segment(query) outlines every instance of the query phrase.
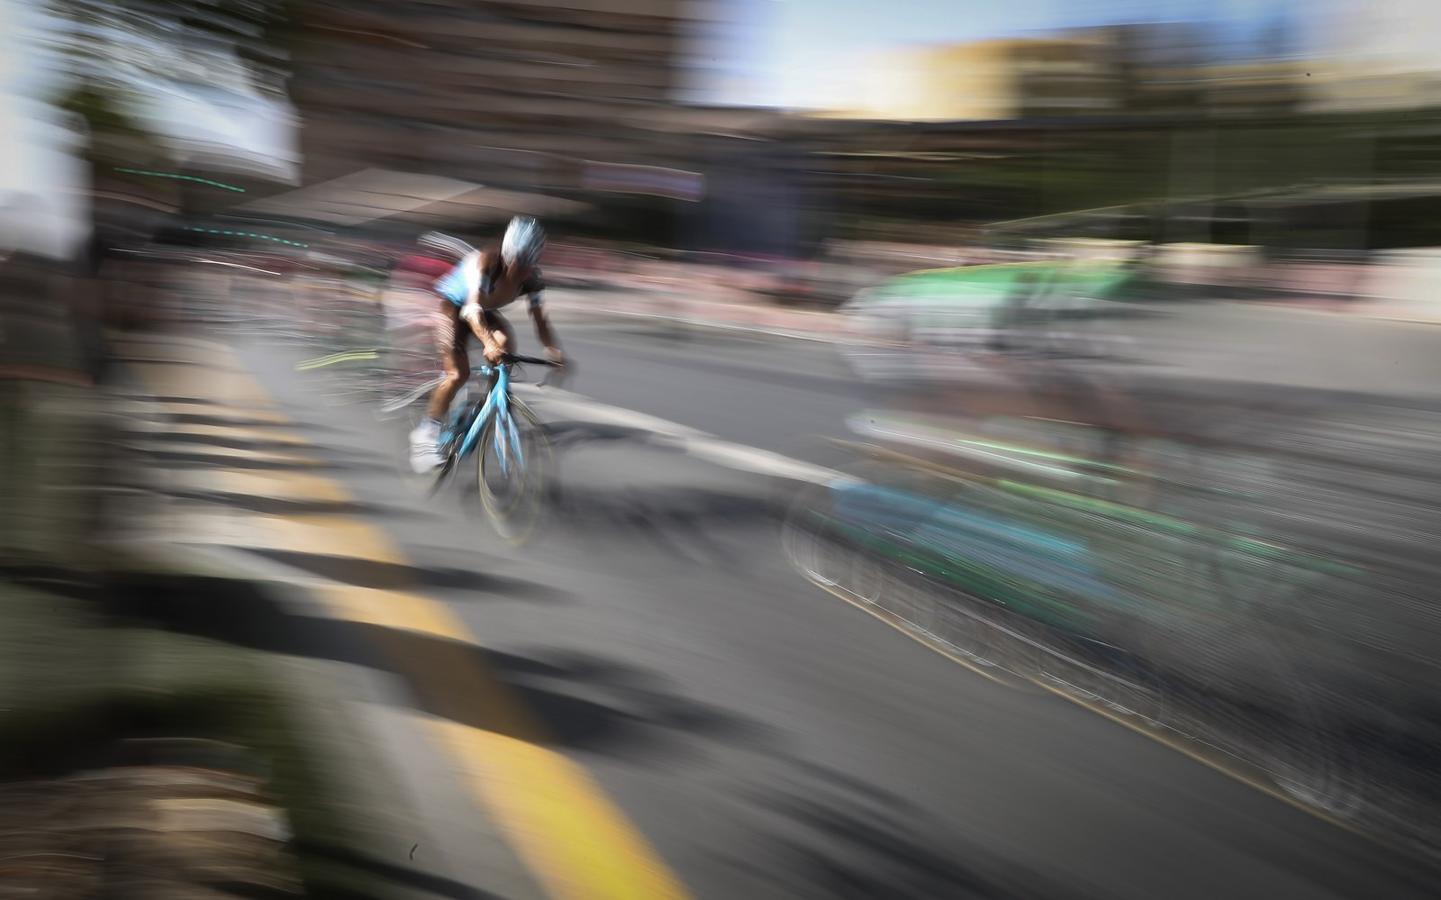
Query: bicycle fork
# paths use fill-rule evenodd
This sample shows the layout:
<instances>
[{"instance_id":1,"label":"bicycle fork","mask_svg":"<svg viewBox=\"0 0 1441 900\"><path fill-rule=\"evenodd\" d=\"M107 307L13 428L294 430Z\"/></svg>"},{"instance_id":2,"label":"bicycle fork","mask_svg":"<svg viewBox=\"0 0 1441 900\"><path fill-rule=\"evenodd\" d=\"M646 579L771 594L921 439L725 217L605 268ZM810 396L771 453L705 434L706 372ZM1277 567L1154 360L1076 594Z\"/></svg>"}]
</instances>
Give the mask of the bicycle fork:
<instances>
[{"instance_id":1,"label":"bicycle fork","mask_svg":"<svg viewBox=\"0 0 1441 900\"><path fill-rule=\"evenodd\" d=\"M509 478L512 461L518 466L523 468L524 462L519 436L519 432L510 409L508 392L500 394L496 410L496 430L493 438L502 475Z\"/></svg>"},{"instance_id":2,"label":"bicycle fork","mask_svg":"<svg viewBox=\"0 0 1441 900\"><path fill-rule=\"evenodd\" d=\"M496 379L483 406L472 420L457 453L452 455L459 457L467 455L476 444L487 420L492 415L496 417L496 430L494 438L497 456L503 474L509 476L512 455L518 464L523 465L523 455L520 445L519 435L510 412L509 403L509 372L506 366L496 367Z\"/></svg>"}]
</instances>

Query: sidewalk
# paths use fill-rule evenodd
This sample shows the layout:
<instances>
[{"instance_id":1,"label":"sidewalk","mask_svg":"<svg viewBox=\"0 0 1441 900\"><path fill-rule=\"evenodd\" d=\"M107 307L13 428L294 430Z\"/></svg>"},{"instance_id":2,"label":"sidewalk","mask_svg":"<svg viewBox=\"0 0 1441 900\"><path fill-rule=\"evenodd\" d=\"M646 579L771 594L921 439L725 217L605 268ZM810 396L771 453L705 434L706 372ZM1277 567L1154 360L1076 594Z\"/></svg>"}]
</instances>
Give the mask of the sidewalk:
<instances>
[{"instance_id":1,"label":"sidewalk","mask_svg":"<svg viewBox=\"0 0 1441 900\"><path fill-rule=\"evenodd\" d=\"M726 329L844 344L862 339L844 313L790 309L765 300L753 299L726 302L692 299L656 292L620 292L559 289L550 291L549 301L559 320L605 316L669 323L679 326ZM1436 299L1420 297L1402 298L1349 297L1311 292L1273 292L1244 298L1230 298L1227 302L1262 306L1309 315L1322 314L1380 322L1415 325L1441 325L1441 281L1437 281ZM1196 291L1196 299L1203 303L1214 299L1213 292Z\"/></svg>"},{"instance_id":2,"label":"sidewalk","mask_svg":"<svg viewBox=\"0 0 1441 900\"><path fill-rule=\"evenodd\" d=\"M736 292L724 300L701 298L687 292L553 289L547 293L547 303L559 321L600 316L611 316L671 323L682 326L719 328L777 335L830 342L843 342L851 339L851 326L845 317L836 313L786 308L775 303Z\"/></svg>"},{"instance_id":3,"label":"sidewalk","mask_svg":"<svg viewBox=\"0 0 1441 900\"><path fill-rule=\"evenodd\" d=\"M406 686L363 633L364 625L334 622L331 605L343 587L256 555L250 547L304 547L308 521L334 535L335 553L367 554L365 529L346 515L349 505L321 474L324 464L294 426L249 377L203 341L171 336L131 341L122 351L129 382L117 408L130 427L124 438L141 467L133 470L117 515L128 528L111 543L119 591L107 602L161 646L191 647L187 672L167 682L177 690L229 658L252 673L245 681L273 686L313 782L283 796L292 801L294 838L290 843L311 894L406 900L437 897L540 897L543 892L487 817L480 813L462 787L464 776L431 737L424 714L413 708Z\"/></svg>"}]
</instances>

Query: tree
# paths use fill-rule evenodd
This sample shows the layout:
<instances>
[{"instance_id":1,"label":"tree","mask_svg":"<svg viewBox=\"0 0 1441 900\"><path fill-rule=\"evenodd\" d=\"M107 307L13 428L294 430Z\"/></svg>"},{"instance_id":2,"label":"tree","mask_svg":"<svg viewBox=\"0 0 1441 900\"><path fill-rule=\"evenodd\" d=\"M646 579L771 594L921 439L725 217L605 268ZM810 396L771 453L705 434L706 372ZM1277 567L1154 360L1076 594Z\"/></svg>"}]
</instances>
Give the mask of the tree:
<instances>
[{"instance_id":1,"label":"tree","mask_svg":"<svg viewBox=\"0 0 1441 900\"><path fill-rule=\"evenodd\" d=\"M158 134L144 113L176 86L190 86L283 99L286 87L285 46L287 22L284 0L135 0L120 4L104 0L51 0L48 39L59 73L58 105L80 114L90 131L93 157L113 157L117 150L127 162L136 141L160 146L169 135Z\"/></svg>"},{"instance_id":2,"label":"tree","mask_svg":"<svg viewBox=\"0 0 1441 900\"><path fill-rule=\"evenodd\" d=\"M215 114L192 115L193 110L221 109L215 101L238 97L255 106L285 99L287 22L285 0L130 0L122 5L105 0L50 0L45 38L58 77L55 104L77 115L86 127L85 157L91 168L96 206L92 224L102 246L116 231L116 220L148 215L140 203L116 209L114 197L135 195L173 205L184 199L186 181L165 181L135 172L184 173L192 146L203 146L209 154L224 143L195 122L226 118Z\"/></svg>"}]
</instances>

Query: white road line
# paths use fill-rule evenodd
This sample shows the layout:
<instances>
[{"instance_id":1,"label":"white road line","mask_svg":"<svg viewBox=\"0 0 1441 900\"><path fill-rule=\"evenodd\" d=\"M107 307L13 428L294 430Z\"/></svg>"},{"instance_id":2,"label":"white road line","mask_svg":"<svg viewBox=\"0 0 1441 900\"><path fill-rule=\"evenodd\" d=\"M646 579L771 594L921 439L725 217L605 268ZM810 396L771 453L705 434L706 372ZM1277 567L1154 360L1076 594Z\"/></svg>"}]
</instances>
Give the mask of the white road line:
<instances>
[{"instance_id":1,"label":"white road line","mask_svg":"<svg viewBox=\"0 0 1441 900\"><path fill-rule=\"evenodd\" d=\"M515 385L515 391L534 405L562 413L572 420L618 426L675 438L704 437L706 433L677 423L637 411L602 403L582 394L556 388L539 388L527 385Z\"/></svg>"},{"instance_id":2,"label":"white road line","mask_svg":"<svg viewBox=\"0 0 1441 900\"><path fill-rule=\"evenodd\" d=\"M843 476L840 472L787 457L776 453L729 442L709 436L697 436L686 439L684 449L691 455L730 468L815 484L828 484Z\"/></svg>"},{"instance_id":3,"label":"white road line","mask_svg":"<svg viewBox=\"0 0 1441 900\"><path fill-rule=\"evenodd\" d=\"M539 408L559 413L573 420L634 429L655 436L657 443L676 449L700 459L732 469L797 481L826 484L844 476L840 472L765 450L725 440L703 431L633 410L602 403L579 393L553 388L543 388L516 385L516 391Z\"/></svg>"}]
</instances>

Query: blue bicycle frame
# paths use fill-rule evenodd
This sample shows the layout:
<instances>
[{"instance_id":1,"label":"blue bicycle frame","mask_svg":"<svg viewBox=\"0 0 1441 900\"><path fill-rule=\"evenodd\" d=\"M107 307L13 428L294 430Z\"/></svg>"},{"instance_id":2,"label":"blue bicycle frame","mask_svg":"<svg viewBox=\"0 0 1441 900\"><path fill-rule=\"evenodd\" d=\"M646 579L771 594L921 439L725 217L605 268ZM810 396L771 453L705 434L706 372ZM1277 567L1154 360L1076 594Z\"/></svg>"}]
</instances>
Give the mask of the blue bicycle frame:
<instances>
[{"instance_id":1,"label":"blue bicycle frame","mask_svg":"<svg viewBox=\"0 0 1441 900\"><path fill-rule=\"evenodd\" d=\"M487 378L495 373L496 379L484 403L466 426L461 425L463 410L457 416L454 427L465 427L459 448L454 454L453 459L458 461L467 457L476 447L486 423L492 415L497 418L497 428L494 437L497 455L503 474L509 475L511 457L522 468L525 463L518 430L515 424L510 405L510 362L494 367L488 365L473 367L472 374Z\"/></svg>"}]
</instances>

